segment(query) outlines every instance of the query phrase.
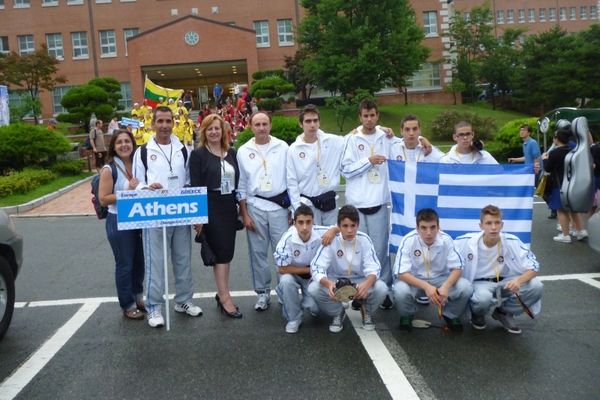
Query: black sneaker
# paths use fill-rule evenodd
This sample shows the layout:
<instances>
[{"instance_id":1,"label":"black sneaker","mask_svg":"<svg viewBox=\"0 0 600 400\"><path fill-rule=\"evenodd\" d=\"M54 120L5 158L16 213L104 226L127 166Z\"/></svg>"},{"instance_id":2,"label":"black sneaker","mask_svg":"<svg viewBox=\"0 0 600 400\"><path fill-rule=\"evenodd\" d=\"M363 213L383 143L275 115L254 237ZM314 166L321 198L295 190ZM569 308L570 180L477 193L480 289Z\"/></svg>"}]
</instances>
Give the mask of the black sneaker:
<instances>
[{"instance_id":1,"label":"black sneaker","mask_svg":"<svg viewBox=\"0 0 600 400\"><path fill-rule=\"evenodd\" d=\"M474 329L478 330L482 330L486 328L487 327L486 323L485 314L477 315L479 314L472 314L471 319L471 324Z\"/></svg>"},{"instance_id":2,"label":"black sneaker","mask_svg":"<svg viewBox=\"0 0 600 400\"><path fill-rule=\"evenodd\" d=\"M515 334L519 334L523 331L514 323L514 320L512 315L499 308L495 308L492 314L492 318L500 322L504 328L506 330L510 333Z\"/></svg>"},{"instance_id":3,"label":"black sneaker","mask_svg":"<svg viewBox=\"0 0 600 400\"><path fill-rule=\"evenodd\" d=\"M390 295L386 295L385 299L384 300L379 307L383 310L389 310L393 308L394 306L394 304L392 298L391 299Z\"/></svg>"},{"instance_id":4,"label":"black sneaker","mask_svg":"<svg viewBox=\"0 0 600 400\"><path fill-rule=\"evenodd\" d=\"M413 316L411 315L407 315L409 316L401 316L400 318L400 322L399 329L402 331L408 331L408 332L412 331L412 322Z\"/></svg>"},{"instance_id":5,"label":"black sneaker","mask_svg":"<svg viewBox=\"0 0 600 400\"><path fill-rule=\"evenodd\" d=\"M450 318L446 316L443 316L444 319L449 330L453 332L463 332L463 326L461 321L460 318Z\"/></svg>"}]
</instances>

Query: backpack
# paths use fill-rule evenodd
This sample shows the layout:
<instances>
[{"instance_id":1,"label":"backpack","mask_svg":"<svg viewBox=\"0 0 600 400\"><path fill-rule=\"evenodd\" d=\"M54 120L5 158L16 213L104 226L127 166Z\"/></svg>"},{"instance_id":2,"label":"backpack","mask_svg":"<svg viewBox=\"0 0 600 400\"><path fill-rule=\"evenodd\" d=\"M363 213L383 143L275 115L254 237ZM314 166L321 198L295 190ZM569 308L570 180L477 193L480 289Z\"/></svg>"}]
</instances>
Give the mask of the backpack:
<instances>
[{"instance_id":1,"label":"backpack","mask_svg":"<svg viewBox=\"0 0 600 400\"><path fill-rule=\"evenodd\" d=\"M108 214L108 207L105 207L100 204L99 195L100 174L94 176L91 182L92 203L98 219L105 219ZM114 186L117 180L117 170L115 165L112 161L109 165L111 169L113 181L113 193L114 191Z\"/></svg>"},{"instance_id":2,"label":"backpack","mask_svg":"<svg viewBox=\"0 0 600 400\"><path fill-rule=\"evenodd\" d=\"M144 177L147 184L147 171L148 167L147 158L147 145L145 142L140 148L140 155L142 163L144 167L145 173ZM184 145L181 149L184 159L184 164L187 163L188 154L186 146Z\"/></svg>"}]
</instances>

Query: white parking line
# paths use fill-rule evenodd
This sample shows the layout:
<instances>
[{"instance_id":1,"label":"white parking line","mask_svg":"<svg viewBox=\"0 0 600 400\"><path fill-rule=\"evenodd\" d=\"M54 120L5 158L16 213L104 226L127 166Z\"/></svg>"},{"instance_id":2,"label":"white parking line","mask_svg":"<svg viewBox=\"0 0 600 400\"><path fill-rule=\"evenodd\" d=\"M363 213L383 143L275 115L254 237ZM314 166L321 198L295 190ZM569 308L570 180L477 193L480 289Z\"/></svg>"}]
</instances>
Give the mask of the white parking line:
<instances>
[{"instance_id":1,"label":"white parking line","mask_svg":"<svg viewBox=\"0 0 600 400\"><path fill-rule=\"evenodd\" d=\"M21 391L55 355L89 318L102 303L96 302L85 302L70 320L57 330L55 334L50 338L23 364L10 376L0 384L0 400L11 400L18 395Z\"/></svg>"},{"instance_id":2,"label":"white parking line","mask_svg":"<svg viewBox=\"0 0 600 400\"><path fill-rule=\"evenodd\" d=\"M396 362L379 336L376 331L367 331L362 328L362 320L359 311L348 310L347 314L355 330L387 389L393 400L418 400L419 397L401 369Z\"/></svg>"}]
</instances>

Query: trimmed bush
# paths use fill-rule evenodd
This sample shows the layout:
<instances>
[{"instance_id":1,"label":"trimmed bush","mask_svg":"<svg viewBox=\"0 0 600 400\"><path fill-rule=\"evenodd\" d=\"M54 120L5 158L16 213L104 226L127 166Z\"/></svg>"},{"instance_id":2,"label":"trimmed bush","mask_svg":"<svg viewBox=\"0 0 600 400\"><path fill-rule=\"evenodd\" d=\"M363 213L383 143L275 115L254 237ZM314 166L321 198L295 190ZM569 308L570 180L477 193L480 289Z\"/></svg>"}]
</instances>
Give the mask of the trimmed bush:
<instances>
[{"instance_id":1,"label":"trimmed bush","mask_svg":"<svg viewBox=\"0 0 600 400\"><path fill-rule=\"evenodd\" d=\"M499 161L504 161L511 157L519 157L523 155L522 150L522 145L523 143L519 135L519 127L524 124L529 124L532 128L532 132L531 136L535 139L538 133L537 118L523 118L510 121L500 128L494 136L493 141L487 142L485 144L485 148Z\"/></svg>"},{"instance_id":2,"label":"trimmed bush","mask_svg":"<svg viewBox=\"0 0 600 400\"><path fill-rule=\"evenodd\" d=\"M441 113L432 121L431 128L432 135L434 140L438 140L451 141L454 130L454 126L461 121L468 121L472 126L477 139L486 140L492 139L497 127L494 119L490 117L483 117L471 112L465 112L447 111Z\"/></svg>"},{"instance_id":3,"label":"trimmed bush","mask_svg":"<svg viewBox=\"0 0 600 400\"><path fill-rule=\"evenodd\" d=\"M283 102L282 98L278 97L274 98L265 98L258 102L257 101L257 106L259 110L263 110L272 112L281 109Z\"/></svg>"},{"instance_id":4,"label":"trimmed bush","mask_svg":"<svg viewBox=\"0 0 600 400\"><path fill-rule=\"evenodd\" d=\"M273 116L272 123L271 135L285 141L288 145L294 142L298 135L302 133L302 130L299 125L297 118L278 116ZM236 141L235 147L239 149L242 145L248 141L254 136L249 126L245 130L240 133Z\"/></svg>"},{"instance_id":5,"label":"trimmed bush","mask_svg":"<svg viewBox=\"0 0 600 400\"><path fill-rule=\"evenodd\" d=\"M0 197L5 197L14 194L21 194L26 193L41 185L51 181L56 178L56 174L48 170L32 168L27 168L20 172L16 172L6 176L0 176Z\"/></svg>"},{"instance_id":6,"label":"trimmed bush","mask_svg":"<svg viewBox=\"0 0 600 400\"><path fill-rule=\"evenodd\" d=\"M70 141L59 132L50 130L43 125L15 124L11 124L0 128L0 170L5 171L10 169L15 170L21 170L27 166L32 166L39 165L48 159L67 152L71 150L71 146Z\"/></svg>"},{"instance_id":7,"label":"trimmed bush","mask_svg":"<svg viewBox=\"0 0 600 400\"><path fill-rule=\"evenodd\" d=\"M50 166L51 171L59 175L64 176L71 176L78 175L82 172L84 165L84 160L80 159L76 159L74 160L61 160L54 163Z\"/></svg>"}]
</instances>

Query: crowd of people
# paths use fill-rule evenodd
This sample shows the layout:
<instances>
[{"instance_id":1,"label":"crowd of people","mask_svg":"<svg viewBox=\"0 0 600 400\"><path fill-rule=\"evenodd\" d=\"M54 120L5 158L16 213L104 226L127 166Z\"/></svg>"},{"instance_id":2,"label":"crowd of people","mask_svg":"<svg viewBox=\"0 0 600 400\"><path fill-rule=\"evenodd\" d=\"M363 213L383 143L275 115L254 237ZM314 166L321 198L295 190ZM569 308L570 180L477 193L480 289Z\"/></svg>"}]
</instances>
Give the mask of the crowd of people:
<instances>
[{"instance_id":1,"label":"crowd of people","mask_svg":"<svg viewBox=\"0 0 600 400\"><path fill-rule=\"evenodd\" d=\"M453 137L456 144L445 154L422 137L418 117L409 114L401 121L401 137L396 137L390 129L378 125L379 111L376 103L365 99L359 106L360 125L344 137L321 131L319 109L309 104L298 115L303 132L291 146L271 135L271 116L265 112L253 112L247 120L254 137L235 151L222 110L232 105L226 100L219 112L203 114L198 131L198 145L191 152L175 132L181 109L163 105L137 114L154 129L142 152L132 132L120 129L112 136L107 154L112 163L101 168L100 201L110 209L105 228L115 257L117 290L122 311L126 318L146 319L151 327L164 326L163 276L158 267L163 261L162 229L117 232L115 190L176 189L187 185L207 187L209 224L195 225L196 241L201 243L203 264L213 267L216 289L215 301L224 316L242 319L243 315L230 294L229 279L237 232L245 227L256 311L267 311L271 305L271 289L276 289L288 334L298 332L307 309L310 314L331 316L330 332L342 331L348 306L361 312L364 330L375 329L374 316L379 309L397 309L402 330L411 331L418 303L433 305L449 331L462 332L465 317L474 329L485 329L488 314L510 333L522 332L513 318L524 312L532 316L538 312L543 288L537 276L540 267L533 253L518 237L503 232L502 210L492 204L481 209L480 230L454 239L444 233L435 209L421 209L416 216L416 229L403 237L393 263L388 248L390 225L387 159L400 160L410 163L496 164L496 160L477 143L472 125L465 121L456 124ZM202 315L202 309L192 302L191 227L179 226L167 228L168 241L175 278L175 311L194 316ZM342 175L346 182L345 191L346 205L339 207L337 194ZM532 172L541 173L540 159L531 163ZM275 288L271 280L273 268L278 273ZM561 211L560 199L550 205ZM543 168L553 168L551 160ZM271 251L275 265L268 260Z\"/></svg>"}]
</instances>

